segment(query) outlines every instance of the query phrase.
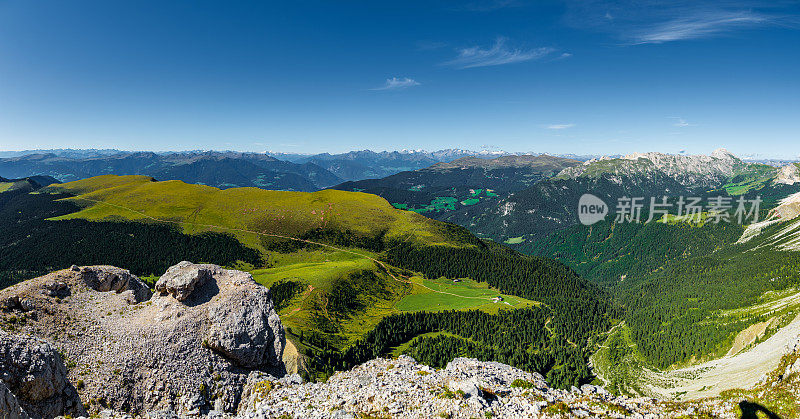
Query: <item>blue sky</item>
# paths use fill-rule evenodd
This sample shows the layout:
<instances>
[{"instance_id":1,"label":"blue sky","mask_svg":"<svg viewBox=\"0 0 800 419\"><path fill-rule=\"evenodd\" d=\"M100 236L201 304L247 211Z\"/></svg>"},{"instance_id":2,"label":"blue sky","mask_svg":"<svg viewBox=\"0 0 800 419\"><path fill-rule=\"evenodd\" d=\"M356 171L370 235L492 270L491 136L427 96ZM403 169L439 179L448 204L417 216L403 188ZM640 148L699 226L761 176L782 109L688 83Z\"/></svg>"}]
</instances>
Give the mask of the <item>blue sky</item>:
<instances>
[{"instance_id":1,"label":"blue sky","mask_svg":"<svg viewBox=\"0 0 800 419\"><path fill-rule=\"evenodd\" d=\"M738 154L789 157L800 156L800 3L796 1L527 1L523 0L421 1L146 1L50 1L0 0L0 150L43 148L115 148L136 150L232 149L253 151L334 152L368 148L376 150L461 148L584 154L610 154L646 151L706 153L723 146Z\"/></svg>"}]
</instances>

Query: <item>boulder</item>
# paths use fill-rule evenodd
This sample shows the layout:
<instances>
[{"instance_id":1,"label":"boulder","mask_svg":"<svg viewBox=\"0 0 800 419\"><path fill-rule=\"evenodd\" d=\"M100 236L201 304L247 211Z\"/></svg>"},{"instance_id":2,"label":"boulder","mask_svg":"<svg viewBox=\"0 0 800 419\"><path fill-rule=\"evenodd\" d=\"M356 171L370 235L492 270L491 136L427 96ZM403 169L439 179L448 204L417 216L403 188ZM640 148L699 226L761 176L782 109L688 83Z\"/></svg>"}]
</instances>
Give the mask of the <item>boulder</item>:
<instances>
[{"instance_id":1,"label":"boulder","mask_svg":"<svg viewBox=\"0 0 800 419\"><path fill-rule=\"evenodd\" d=\"M208 347L217 351L235 361L238 365L249 368L257 368L267 365L276 366L280 365L285 344L285 336L284 331L267 289L260 287L248 291L249 295L220 301L209 309L209 318L211 325L206 340Z\"/></svg>"},{"instance_id":2,"label":"boulder","mask_svg":"<svg viewBox=\"0 0 800 419\"><path fill-rule=\"evenodd\" d=\"M213 271L208 266L193 264L187 261L183 261L167 269L165 274L160 277L155 286L156 291L164 295L170 294L179 301L184 301L191 295L195 288L201 286L212 277Z\"/></svg>"},{"instance_id":3,"label":"boulder","mask_svg":"<svg viewBox=\"0 0 800 419\"><path fill-rule=\"evenodd\" d=\"M483 398L483 394L479 386L477 381L473 379L468 380L454 381L450 381L449 386L452 391L459 391L463 392L466 398Z\"/></svg>"},{"instance_id":4,"label":"boulder","mask_svg":"<svg viewBox=\"0 0 800 419\"><path fill-rule=\"evenodd\" d=\"M16 399L18 406L29 416L50 418L65 414L77 416L85 413L77 392L67 379L67 372L63 360L56 349L44 341L31 337L15 335L0 331L0 378L4 386ZM0 397L11 408L15 408L13 400L6 394ZM5 392L0 388L0 393Z\"/></svg>"}]
</instances>

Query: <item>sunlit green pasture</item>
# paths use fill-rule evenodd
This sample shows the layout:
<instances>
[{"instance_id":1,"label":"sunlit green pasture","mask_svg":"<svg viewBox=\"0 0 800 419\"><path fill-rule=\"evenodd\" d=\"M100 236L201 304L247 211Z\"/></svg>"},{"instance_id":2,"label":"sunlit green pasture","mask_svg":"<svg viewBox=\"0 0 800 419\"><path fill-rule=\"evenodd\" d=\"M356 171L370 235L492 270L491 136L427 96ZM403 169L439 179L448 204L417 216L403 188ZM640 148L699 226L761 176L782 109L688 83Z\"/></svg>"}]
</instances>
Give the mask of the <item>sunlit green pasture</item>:
<instances>
[{"instance_id":1,"label":"sunlit green pasture","mask_svg":"<svg viewBox=\"0 0 800 419\"><path fill-rule=\"evenodd\" d=\"M258 235L243 230L267 234L298 236L310 230L321 228L348 230L356 234L373 235L386 230L386 238L412 238L429 243L440 243L445 241L436 222L414 213L396 210L382 198L371 194L333 190L327 190L311 193L263 190L256 188L234 188L222 190L210 186L187 184L180 181L157 182L146 176L119 176L107 175L48 187L43 191L52 192L62 191L78 195L69 199L82 206L83 210L58 218L63 219L78 218L92 220L114 219L147 220L151 218L179 223L185 232L194 233L211 230L233 233L248 246L259 247Z\"/></svg>"}]
</instances>

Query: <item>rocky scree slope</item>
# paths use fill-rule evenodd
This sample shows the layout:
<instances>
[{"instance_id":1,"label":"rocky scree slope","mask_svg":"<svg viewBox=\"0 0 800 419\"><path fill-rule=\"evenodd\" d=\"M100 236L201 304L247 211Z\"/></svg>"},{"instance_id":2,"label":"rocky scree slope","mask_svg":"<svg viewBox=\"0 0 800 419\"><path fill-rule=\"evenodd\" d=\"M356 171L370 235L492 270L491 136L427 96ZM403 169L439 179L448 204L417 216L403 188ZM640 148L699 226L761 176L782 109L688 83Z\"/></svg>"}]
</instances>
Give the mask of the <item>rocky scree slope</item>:
<instances>
[{"instance_id":1,"label":"rocky scree slope","mask_svg":"<svg viewBox=\"0 0 800 419\"><path fill-rule=\"evenodd\" d=\"M158 281L153 296L146 285L127 270L108 266L73 267L30 280L0 291L0 326L16 336L33 336L45 340L62 353L68 370L67 377L77 390L87 411L91 414L107 408L137 414L163 409L183 414L199 413L213 409L235 413L248 375L255 370L267 371L277 375L283 375L282 354L285 342L284 331L274 307L269 290L256 283L248 273L223 269L215 265L202 265L182 262L170 268ZM17 399L24 398L14 385L17 375L3 379ZM17 356L11 356L12 362L20 362Z\"/></svg>"},{"instance_id":2,"label":"rocky scree slope","mask_svg":"<svg viewBox=\"0 0 800 419\"><path fill-rule=\"evenodd\" d=\"M526 372L497 362L485 362L464 358L456 358L443 369L438 370L419 364L407 355L394 359L375 359L346 372L336 373L324 383L288 384L284 381L266 380L251 384L253 391L247 401L243 401L239 418L311 417L318 418L395 417L400 418L429 418L434 417L457 418L491 417L508 418L557 417L611 417L615 418L702 417L735 418L734 410L738 400L725 401L711 399L681 403L645 398L629 398L610 394L600 387L587 385L567 391L550 388L540 374Z\"/></svg>"}]
</instances>

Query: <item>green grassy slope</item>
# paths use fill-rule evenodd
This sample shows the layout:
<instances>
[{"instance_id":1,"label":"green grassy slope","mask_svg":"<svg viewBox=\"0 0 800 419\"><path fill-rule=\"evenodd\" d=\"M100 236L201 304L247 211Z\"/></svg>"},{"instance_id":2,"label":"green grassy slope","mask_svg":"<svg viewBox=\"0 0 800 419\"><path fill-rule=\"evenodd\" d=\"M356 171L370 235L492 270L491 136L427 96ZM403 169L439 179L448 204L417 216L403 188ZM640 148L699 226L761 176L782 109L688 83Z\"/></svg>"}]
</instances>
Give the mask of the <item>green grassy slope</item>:
<instances>
[{"instance_id":1,"label":"green grassy slope","mask_svg":"<svg viewBox=\"0 0 800 419\"><path fill-rule=\"evenodd\" d=\"M131 220L146 220L152 218L180 223L186 232L191 233L213 229L225 229L253 247L261 246L255 236L247 231L297 237L316 229L348 230L357 235L369 236L385 232L386 239L411 239L428 244L452 242L437 223L414 213L395 211L389 203L377 196L361 193L326 190L312 193L271 191L254 188L235 188L223 190L203 185L192 185L177 181L156 182L145 176L114 176L108 175L47 187L46 192L64 192L77 195L70 200L85 207L82 211L59 218L97 220L120 217Z\"/></svg>"}]
</instances>

